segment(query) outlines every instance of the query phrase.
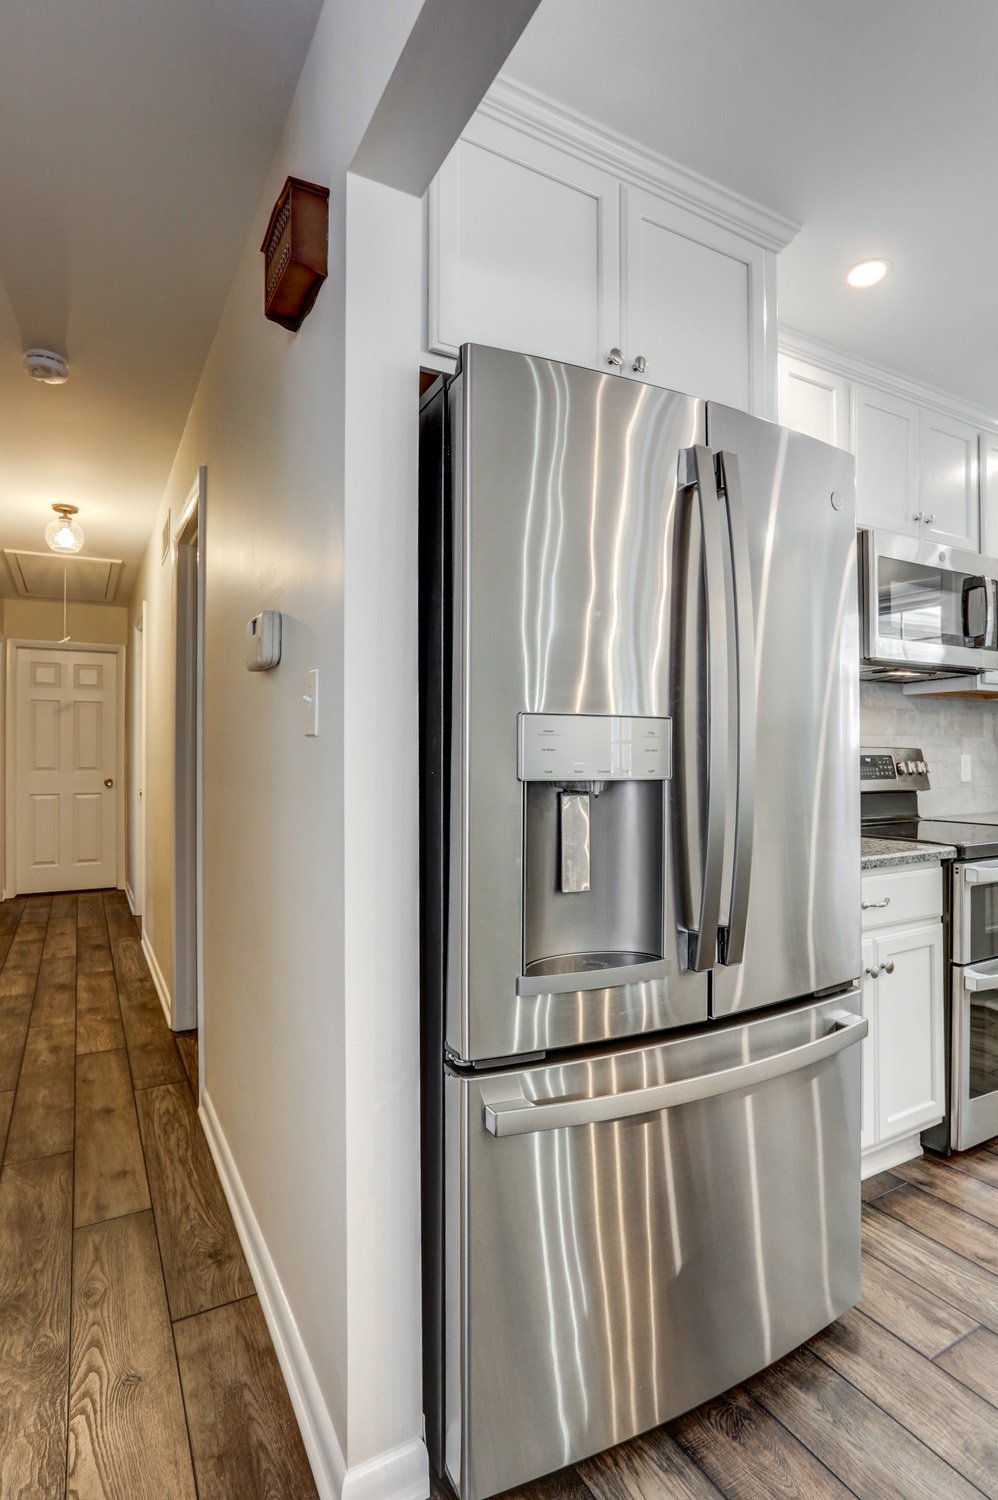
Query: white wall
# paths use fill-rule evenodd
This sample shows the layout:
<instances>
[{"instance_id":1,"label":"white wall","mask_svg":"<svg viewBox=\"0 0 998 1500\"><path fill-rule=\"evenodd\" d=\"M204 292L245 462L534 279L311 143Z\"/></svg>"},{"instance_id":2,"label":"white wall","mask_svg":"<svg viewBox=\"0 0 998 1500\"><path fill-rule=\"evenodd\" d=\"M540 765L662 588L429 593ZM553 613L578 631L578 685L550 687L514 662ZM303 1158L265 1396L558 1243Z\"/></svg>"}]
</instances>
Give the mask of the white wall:
<instances>
[{"instance_id":1,"label":"white wall","mask_svg":"<svg viewBox=\"0 0 998 1500\"><path fill-rule=\"evenodd\" d=\"M420 201L347 175L351 158L419 7L417 0L385 0L365 7L328 0L210 353L134 596L147 602L148 691L146 933L169 983L172 924L172 578L158 551L167 508L177 520L201 463L207 465L204 826L205 1118L240 1199L289 1362L290 1383L322 1494L358 1487L370 1494L426 1494L426 1463L420 1425L415 559L420 233ZM297 336L263 320L260 243L273 202L288 172L330 186L329 277ZM245 622L264 607L283 613L283 659L272 673L250 674L244 667ZM308 669L319 669L320 734L306 739L302 695ZM391 762L375 761L370 728Z\"/></svg>"}]
</instances>

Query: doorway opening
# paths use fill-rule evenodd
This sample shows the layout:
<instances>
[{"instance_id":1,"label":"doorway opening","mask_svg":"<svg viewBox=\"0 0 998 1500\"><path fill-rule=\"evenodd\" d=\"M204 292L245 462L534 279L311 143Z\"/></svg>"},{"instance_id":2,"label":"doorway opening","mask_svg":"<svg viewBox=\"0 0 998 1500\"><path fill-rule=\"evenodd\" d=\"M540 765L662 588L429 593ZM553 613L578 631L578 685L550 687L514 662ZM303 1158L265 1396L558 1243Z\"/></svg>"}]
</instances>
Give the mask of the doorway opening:
<instances>
[{"instance_id":1,"label":"doorway opening","mask_svg":"<svg viewBox=\"0 0 998 1500\"><path fill-rule=\"evenodd\" d=\"M189 1034L182 1048L186 1056L199 1040L203 1024L202 945L202 827L204 549L206 469L202 466L176 529L174 538L175 672L174 817L174 976L171 1023L174 1031Z\"/></svg>"},{"instance_id":2,"label":"doorway opening","mask_svg":"<svg viewBox=\"0 0 998 1500\"><path fill-rule=\"evenodd\" d=\"M146 706L146 636L145 631L146 603L143 599L139 606L132 630L132 648L130 668L130 714L129 721L131 770L129 786L129 874L126 883L126 893L134 916L141 917L145 903L145 810L144 793L146 776L145 768Z\"/></svg>"}]
</instances>

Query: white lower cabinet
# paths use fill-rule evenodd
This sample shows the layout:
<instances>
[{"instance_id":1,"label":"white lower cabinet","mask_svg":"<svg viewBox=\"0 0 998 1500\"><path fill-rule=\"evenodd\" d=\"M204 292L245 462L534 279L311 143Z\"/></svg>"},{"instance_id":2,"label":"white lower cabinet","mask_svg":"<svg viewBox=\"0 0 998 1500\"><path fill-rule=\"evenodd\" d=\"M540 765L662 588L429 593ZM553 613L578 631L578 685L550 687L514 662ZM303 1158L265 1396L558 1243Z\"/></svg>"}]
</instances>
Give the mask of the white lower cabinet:
<instances>
[{"instance_id":1,"label":"white lower cabinet","mask_svg":"<svg viewBox=\"0 0 998 1500\"><path fill-rule=\"evenodd\" d=\"M862 1050L862 1108L861 1141L864 1177L920 1154L919 1132L942 1119L945 1105L943 987L942 872L938 866L882 872L863 877L862 1008L870 1028Z\"/></svg>"}]
</instances>

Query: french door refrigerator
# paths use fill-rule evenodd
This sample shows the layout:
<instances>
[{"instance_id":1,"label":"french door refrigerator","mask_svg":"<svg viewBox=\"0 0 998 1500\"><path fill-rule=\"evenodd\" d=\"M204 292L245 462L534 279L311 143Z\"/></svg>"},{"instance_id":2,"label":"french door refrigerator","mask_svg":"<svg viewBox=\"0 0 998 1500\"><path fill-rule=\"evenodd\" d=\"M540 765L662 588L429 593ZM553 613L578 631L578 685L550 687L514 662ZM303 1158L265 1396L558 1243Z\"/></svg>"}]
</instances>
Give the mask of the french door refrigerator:
<instances>
[{"instance_id":1,"label":"french door refrigerator","mask_svg":"<svg viewBox=\"0 0 998 1500\"><path fill-rule=\"evenodd\" d=\"M614 1444L694 1406L771 1362L835 1318L859 1298L859 935L858 642L853 463L845 453L747 415L629 379L481 346L464 346L456 374L430 391L421 410L422 926L425 1406L430 1458L465 1500L478 1500Z\"/></svg>"}]
</instances>

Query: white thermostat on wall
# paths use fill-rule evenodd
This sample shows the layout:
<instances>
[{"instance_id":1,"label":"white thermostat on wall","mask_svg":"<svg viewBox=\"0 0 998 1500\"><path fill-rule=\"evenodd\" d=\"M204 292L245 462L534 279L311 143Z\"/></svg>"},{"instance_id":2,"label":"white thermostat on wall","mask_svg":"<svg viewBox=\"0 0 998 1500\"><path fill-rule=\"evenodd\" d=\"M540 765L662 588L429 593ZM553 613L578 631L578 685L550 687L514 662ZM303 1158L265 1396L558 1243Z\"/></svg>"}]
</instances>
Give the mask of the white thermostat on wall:
<instances>
[{"instance_id":1,"label":"white thermostat on wall","mask_svg":"<svg viewBox=\"0 0 998 1500\"><path fill-rule=\"evenodd\" d=\"M246 630L246 665L249 671L263 671L273 668L281 661L282 617L279 611L265 610L249 621Z\"/></svg>"}]
</instances>

